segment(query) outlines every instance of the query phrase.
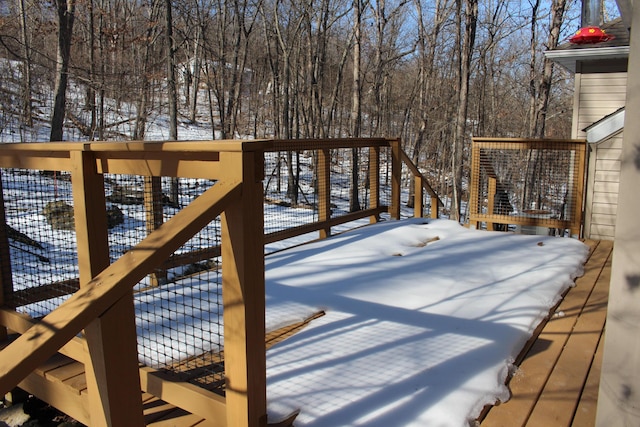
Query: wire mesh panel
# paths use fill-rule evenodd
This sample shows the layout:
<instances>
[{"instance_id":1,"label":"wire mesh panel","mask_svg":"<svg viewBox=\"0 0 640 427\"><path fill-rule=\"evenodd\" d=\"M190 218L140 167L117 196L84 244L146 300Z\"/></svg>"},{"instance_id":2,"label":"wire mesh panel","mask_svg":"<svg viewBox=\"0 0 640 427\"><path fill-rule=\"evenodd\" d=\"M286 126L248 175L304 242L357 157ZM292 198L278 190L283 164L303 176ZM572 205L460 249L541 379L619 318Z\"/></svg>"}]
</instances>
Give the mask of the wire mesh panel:
<instances>
[{"instance_id":1,"label":"wire mesh panel","mask_svg":"<svg viewBox=\"0 0 640 427\"><path fill-rule=\"evenodd\" d=\"M6 228L10 252L11 282L4 285L12 289L5 289L5 303L20 312L28 314L35 318L44 316L59 306L69 295L78 289L77 245L74 230L74 222L70 176L64 173L47 171L18 169L2 169L2 191L6 220Z\"/></svg>"},{"instance_id":2,"label":"wire mesh panel","mask_svg":"<svg viewBox=\"0 0 640 427\"><path fill-rule=\"evenodd\" d=\"M211 389L221 389L224 383L222 301L220 243L220 219L218 218L199 232L152 273L136 286L134 295L138 336L138 348L140 361L147 366L168 370L176 374L180 380L194 382ZM162 225L215 183L207 180L132 176L126 175L110 175L105 178L106 198L111 208L120 212L122 219L118 225L114 226L109 235L110 253L113 260L137 244L156 228Z\"/></svg>"},{"instance_id":3,"label":"wire mesh panel","mask_svg":"<svg viewBox=\"0 0 640 427\"><path fill-rule=\"evenodd\" d=\"M198 233L177 251L153 273L144 278L134 289L139 359L145 366L173 371L182 379L197 383L209 389L222 389L224 382L222 300L221 290L220 223L219 217ZM1 173L3 198L6 221L5 227L10 255L10 279L3 290L5 304L36 319L48 314L79 289L79 275L73 199L70 177L68 173L15 169L3 169ZM108 174L104 176L110 261L113 262L136 245L150 233L215 183L207 180L163 178Z\"/></svg>"},{"instance_id":4,"label":"wire mesh panel","mask_svg":"<svg viewBox=\"0 0 640 427\"><path fill-rule=\"evenodd\" d=\"M308 224L318 221L318 203L316 187L317 181L317 150L296 150L295 146L291 145L278 151L265 153L265 178L264 182L265 202L265 233L270 233Z\"/></svg>"},{"instance_id":5,"label":"wire mesh panel","mask_svg":"<svg viewBox=\"0 0 640 427\"><path fill-rule=\"evenodd\" d=\"M475 139L473 143L471 189L469 206L471 223L485 222L490 229L505 231L509 229L514 229L526 234L565 234L565 230L570 230L571 234L579 235L584 183L585 144L579 141L521 140L501 140Z\"/></svg>"},{"instance_id":6,"label":"wire mesh panel","mask_svg":"<svg viewBox=\"0 0 640 427\"><path fill-rule=\"evenodd\" d=\"M286 141L277 141L272 151L265 153L265 177L264 181L265 195L264 218L265 234L275 236L267 246L267 252L280 249L317 238L317 230L324 230L327 234L352 228L368 223L366 210L377 209L376 216L383 212L391 201L390 166L390 149L377 141L371 147L361 144L350 148L345 140L305 141ZM376 185L372 185L373 178ZM304 237L293 238L299 235Z\"/></svg>"}]
</instances>

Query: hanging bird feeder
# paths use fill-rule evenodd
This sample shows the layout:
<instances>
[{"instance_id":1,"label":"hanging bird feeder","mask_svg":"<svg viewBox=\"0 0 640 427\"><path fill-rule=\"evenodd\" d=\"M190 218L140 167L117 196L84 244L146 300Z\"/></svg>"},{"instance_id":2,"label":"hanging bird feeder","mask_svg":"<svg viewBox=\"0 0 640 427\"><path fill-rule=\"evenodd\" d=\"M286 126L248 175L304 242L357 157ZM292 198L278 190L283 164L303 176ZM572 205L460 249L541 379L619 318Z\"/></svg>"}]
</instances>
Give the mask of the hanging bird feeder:
<instances>
[{"instance_id":1,"label":"hanging bird feeder","mask_svg":"<svg viewBox=\"0 0 640 427\"><path fill-rule=\"evenodd\" d=\"M571 37L569 39L570 42L574 44L592 44L604 42L611 40L615 38L613 35L608 34L603 30L596 26L588 26L580 29Z\"/></svg>"}]
</instances>

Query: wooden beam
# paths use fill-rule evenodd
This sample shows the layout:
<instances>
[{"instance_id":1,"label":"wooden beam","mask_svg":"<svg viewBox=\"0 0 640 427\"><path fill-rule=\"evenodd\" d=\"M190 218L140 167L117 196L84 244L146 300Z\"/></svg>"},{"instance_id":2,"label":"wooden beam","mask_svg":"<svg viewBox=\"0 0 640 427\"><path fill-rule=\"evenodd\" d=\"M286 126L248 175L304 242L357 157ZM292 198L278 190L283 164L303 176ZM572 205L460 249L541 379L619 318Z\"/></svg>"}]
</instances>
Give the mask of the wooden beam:
<instances>
[{"instance_id":1,"label":"wooden beam","mask_svg":"<svg viewBox=\"0 0 640 427\"><path fill-rule=\"evenodd\" d=\"M431 186L426 178L420 171L417 167L409 157L404 150L401 150L402 161L404 162L415 177L420 176L422 177L422 188L427 191L432 199L436 199L436 205L440 206L444 206L443 202L439 198L436 192ZM436 206L436 211L438 207Z\"/></svg>"},{"instance_id":2,"label":"wooden beam","mask_svg":"<svg viewBox=\"0 0 640 427\"><path fill-rule=\"evenodd\" d=\"M224 331L225 389L227 420L230 425L241 427L258 427L267 425L266 399L265 296L264 257L263 200L262 176L256 176L255 162L262 164L263 154L245 153L241 156L235 153L225 153L223 161L241 174L239 178L244 184L240 202L229 205L222 215L222 257L223 261L222 276L224 311Z\"/></svg>"},{"instance_id":3,"label":"wooden beam","mask_svg":"<svg viewBox=\"0 0 640 427\"><path fill-rule=\"evenodd\" d=\"M84 333L88 356L84 362L92 426L143 425L142 403L140 397L135 319L132 290L131 289L120 299L103 314L86 326ZM96 162L93 153L85 151L78 151L70 153L73 162L72 175L75 225L78 253L78 260L80 279L80 289L87 286L92 280L110 264L106 206L103 176L96 171Z\"/></svg>"},{"instance_id":4,"label":"wooden beam","mask_svg":"<svg viewBox=\"0 0 640 427\"><path fill-rule=\"evenodd\" d=\"M279 231L270 233L265 236L265 244L271 243L308 233L314 232L328 227L332 227L367 217L376 216L389 210L386 206L381 206L376 209L367 209L350 213L336 217L331 218L327 221L323 222L316 222Z\"/></svg>"},{"instance_id":5,"label":"wooden beam","mask_svg":"<svg viewBox=\"0 0 640 427\"><path fill-rule=\"evenodd\" d=\"M320 223L326 223L331 217L331 167L330 150L325 148L318 150L317 178L318 198L318 218ZM327 226L320 228L320 238L325 238L331 236L331 227L327 225Z\"/></svg>"},{"instance_id":6,"label":"wooden beam","mask_svg":"<svg viewBox=\"0 0 640 427\"><path fill-rule=\"evenodd\" d=\"M420 173L420 175L414 176L414 217L419 218L423 216L424 202L423 203L424 195L423 181L423 177Z\"/></svg>"},{"instance_id":7,"label":"wooden beam","mask_svg":"<svg viewBox=\"0 0 640 427\"><path fill-rule=\"evenodd\" d=\"M49 357L90 323L128 293L134 285L155 267L222 212L241 192L241 184L236 181L231 182L223 181L216 184L158 229L104 270L59 307L48 315L0 352L3 363L0 367L0 394L4 394L18 383L32 370Z\"/></svg>"},{"instance_id":8,"label":"wooden beam","mask_svg":"<svg viewBox=\"0 0 640 427\"><path fill-rule=\"evenodd\" d=\"M283 140L274 140L272 145L267 151L273 152L278 151L289 151L293 150L300 151L304 150L329 149L352 148L366 148L376 146L381 147L388 146L392 140L384 138L331 138L327 139L305 139Z\"/></svg>"},{"instance_id":9,"label":"wooden beam","mask_svg":"<svg viewBox=\"0 0 640 427\"><path fill-rule=\"evenodd\" d=\"M391 164L392 168L391 175L391 200L389 213L392 219L400 219L400 202L401 196L400 191L401 187L402 159L402 152L400 144L400 140L395 140L391 142Z\"/></svg>"},{"instance_id":10,"label":"wooden beam","mask_svg":"<svg viewBox=\"0 0 640 427\"><path fill-rule=\"evenodd\" d=\"M176 381L162 373L147 367L140 367L140 373L141 389L146 392L152 394L162 400L194 414L198 415L219 427L223 427L227 425L226 409L225 398L221 396L197 386L189 383Z\"/></svg>"}]
</instances>

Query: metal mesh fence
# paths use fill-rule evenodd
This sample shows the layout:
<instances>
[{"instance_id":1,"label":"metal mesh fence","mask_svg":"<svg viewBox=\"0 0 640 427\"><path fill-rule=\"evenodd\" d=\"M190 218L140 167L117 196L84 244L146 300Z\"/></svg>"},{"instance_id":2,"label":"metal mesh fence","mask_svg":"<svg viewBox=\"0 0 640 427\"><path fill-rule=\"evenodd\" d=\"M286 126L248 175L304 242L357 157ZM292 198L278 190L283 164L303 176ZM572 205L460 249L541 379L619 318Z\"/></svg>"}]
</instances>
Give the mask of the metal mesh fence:
<instances>
[{"instance_id":1,"label":"metal mesh fence","mask_svg":"<svg viewBox=\"0 0 640 427\"><path fill-rule=\"evenodd\" d=\"M222 392L224 388L224 363L221 238L221 226L219 217L205 227L134 287L139 360L143 365L169 371L178 379ZM333 233L367 224L374 207L376 215L388 216L385 208L391 204L391 152L389 146L349 148L330 146L324 149L301 147L294 140L265 155L264 199L265 233L276 233L310 225L313 231L302 240L318 239L318 223L324 221ZM35 318L46 316L79 288L78 251L75 232L74 205L70 173L16 169L1 169L2 193L5 211L12 274L3 291L5 304ZM209 180L105 174L104 178L109 255L111 264L216 183ZM278 242L279 247L301 243L297 237L291 242Z\"/></svg>"},{"instance_id":2,"label":"metal mesh fence","mask_svg":"<svg viewBox=\"0 0 640 427\"><path fill-rule=\"evenodd\" d=\"M336 219L331 232L338 232L368 223L367 217L343 222L339 219L352 213L376 207L372 206L371 189L371 147L357 148L329 148L325 150L307 147L303 141L278 142L276 150L265 153L265 177L264 181L265 195L265 234L275 233L306 226L325 220ZM391 200L390 165L390 148L381 146L376 173L379 177L378 206L388 206ZM300 238L290 239L267 246L267 252L296 244L303 240L317 239L318 233L314 232ZM324 182L328 183L329 194L327 198L322 197L320 186ZM322 161L326 158L328 166L324 169ZM327 218L323 217L322 212L326 212ZM356 174L352 173L355 165Z\"/></svg>"},{"instance_id":3,"label":"metal mesh fence","mask_svg":"<svg viewBox=\"0 0 640 427\"><path fill-rule=\"evenodd\" d=\"M222 301L221 289L220 222L218 218L194 236L153 273L136 285L134 292L139 359L144 365L173 372L182 380L195 383L212 390L222 390L224 383ZM69 174L15 169L2 169L2 186L12 273L8 289L3 289L6 304L35 318L44 316L52 311L80 287L71 182ZM151 232L215 183L207 180L160 178L108 174L104 176L110 258L111 263L136 245Z\"/></svg>"},{"instance_id":4,"label":"metal mesh fence","mask_svg":"<svg viewBox=\"0 0 640 427\"><path fill-rule=\"evenodd\" d=\"M5 290L5 300L8 306L15 307L17 311L27 313L36 318L43 316L58 307L69 295L78 289L77 249L73 223L70 176L65 173L18 169L5 169L1 171L3 195L12 274L12 290Z\"/></svg>"},{"instance_id":5,"label":"metal mesh fence","mask_svg":"<svg viewBox=\"0 0 640 427\"><path fill-rule=\"evenodd\" d=\"M473 141L472 188L470 204L471 220L480 220L492 224L492 229L504 231L511 229L527 234L565 234L565 229L575 228L580 222L584 173L584 145L578 142L556 141L504 141L482 142Z\"/></svg>"}]
</instances>

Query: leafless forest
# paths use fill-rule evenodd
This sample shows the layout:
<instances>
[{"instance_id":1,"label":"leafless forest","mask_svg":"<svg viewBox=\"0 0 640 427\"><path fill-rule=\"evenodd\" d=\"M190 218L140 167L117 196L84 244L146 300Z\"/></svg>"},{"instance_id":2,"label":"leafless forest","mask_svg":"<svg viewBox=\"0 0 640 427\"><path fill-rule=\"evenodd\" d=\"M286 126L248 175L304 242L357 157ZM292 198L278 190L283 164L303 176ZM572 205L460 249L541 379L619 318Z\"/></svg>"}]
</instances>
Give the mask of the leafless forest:
<instances>
[{"instance_id":1,"label":"leafless forest","mask_svg":"<svg viewBox=\"0 0 640 427\"><path fill-rule=\"evenodd\" d=\"M568 74L545 61L541 52L562 42L579 26L580 2L569 0L532 1L490 0L4 0L0 5L0 68L0 128L19 123L21 128L46 127L51 141L75 139L98 140L145 140L151 123L165 122L171 139L186 139L177 132L184 125L208 128L212 139L241 137L310 138L382 136L401 137L407 153L433 176L441 194L450 194L454 203L459 202L471 136L570 137L573 82Z\"/></svg>"}]
</instances>

